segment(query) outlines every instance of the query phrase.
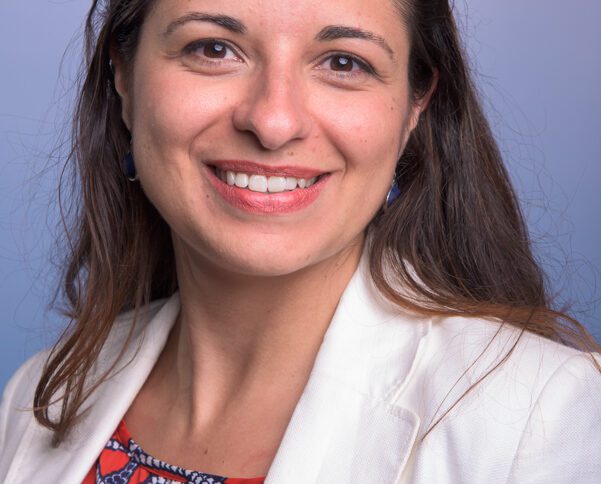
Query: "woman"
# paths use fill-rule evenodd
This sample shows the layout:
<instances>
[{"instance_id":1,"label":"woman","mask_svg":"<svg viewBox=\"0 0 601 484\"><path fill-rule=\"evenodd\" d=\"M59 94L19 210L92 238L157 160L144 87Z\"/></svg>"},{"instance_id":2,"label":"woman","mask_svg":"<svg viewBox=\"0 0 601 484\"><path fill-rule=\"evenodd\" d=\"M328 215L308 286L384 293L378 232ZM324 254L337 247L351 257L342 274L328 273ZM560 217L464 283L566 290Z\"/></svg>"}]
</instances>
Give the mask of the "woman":
<instances>
[{"instance_id":1,"label":"woman","mask_svg":"<svg viewBox=\"0 0 601 484\"><path fill-rule=\"evenodd\" d=\"M521 214L465 66L447 1L338 0L316 4L307 0L192 0L114 0L94 3L87 22L88 65L76 116L73 156L81 186L64 285L72 324L54 348L26 362L7 386L0 416L0 479L5 482L259 482L275 483L598 482L601 477L601 367L592 352L599 348L575 321L550 309L542 275L533 258Z\"/></svg>"}]
</instances>

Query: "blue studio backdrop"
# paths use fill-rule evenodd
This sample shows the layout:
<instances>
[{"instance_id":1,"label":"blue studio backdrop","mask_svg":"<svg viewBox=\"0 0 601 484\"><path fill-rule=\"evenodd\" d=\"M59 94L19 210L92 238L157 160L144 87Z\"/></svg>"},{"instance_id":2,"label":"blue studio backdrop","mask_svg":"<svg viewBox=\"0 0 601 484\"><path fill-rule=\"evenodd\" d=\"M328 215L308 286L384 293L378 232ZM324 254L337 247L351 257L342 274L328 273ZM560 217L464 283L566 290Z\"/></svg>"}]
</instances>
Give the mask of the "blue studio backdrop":
<instances>
[{"instance_id":1,"label":"blue studio backdrop","mask_svg":"<svg viewBox=\"0 0 601 484\"><path fill-rule=\"evenodd\" d=\"M569 3L558 0L506 1L460 0L454 4L487 111L524 207L537 253L549 275L552 288L597 337L601 339L601 274L601 162L601 94L597 86L601 75L601 28L601 1L581 0ZM68 130L75 75L80 65L80 36L83 19L90 2L81 0L2 0L0 7L0 390L24 359L53 342L64 323L60 315L46 308L58 285L54 260L54 238L59 232L56 186L66 147L59 145Z\"/></svg>"}]
</instances>

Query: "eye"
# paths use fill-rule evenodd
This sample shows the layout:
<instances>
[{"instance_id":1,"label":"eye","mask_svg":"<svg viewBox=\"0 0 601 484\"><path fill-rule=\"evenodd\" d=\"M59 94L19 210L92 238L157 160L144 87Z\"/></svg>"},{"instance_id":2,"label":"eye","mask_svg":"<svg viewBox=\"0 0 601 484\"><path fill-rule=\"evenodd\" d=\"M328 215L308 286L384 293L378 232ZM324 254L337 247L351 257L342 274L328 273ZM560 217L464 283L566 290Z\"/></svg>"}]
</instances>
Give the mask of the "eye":
<instances>
[{"instance_id":1,"label":"eye","mask_svg":"<svg viewBox=\"0 0 601 484\"><path fill-rule=\"evenodd\" d=\"M329 66L332 70L337 71L351 72L357 67L361 67L355 59L350 56L346 55L335 55L330 57Z\"/></svg>"},{"instance_id":2,"label":"eye","mask_svg":"<svg viewBox=\"0 0 601 484\"><path fill-rule=\"evenodd\" d=\"M206 39L193 42L184 48L184 53L188 55L192 55L197 59L212 64L224 60L239 61L240 58L234 49L225 42L213 39Z\"/></svg>"},{"instance_id":3,"label":"eye","mask_svg":"<svg viewBox=\"0 0 601 484\"><path fill-rule=\"evenodd\" d=\"M222 58L226 57L228 48L223 44L216 42L209 42L204 45L202 51L204 55L210 58Z\"/></svg>"},{"instance_id":4,"label":"eye","mask_svg":"<svg viewBox=\"0 0 601 484\"><path fill-rule=\"evenodd\" d=\"M364 78L367 76L377 76L376 72L368 63L353 55L342 53L334 53L325 58L318 67L322 71L340 80L347 79Z\"/></svg>"}]
</instances>

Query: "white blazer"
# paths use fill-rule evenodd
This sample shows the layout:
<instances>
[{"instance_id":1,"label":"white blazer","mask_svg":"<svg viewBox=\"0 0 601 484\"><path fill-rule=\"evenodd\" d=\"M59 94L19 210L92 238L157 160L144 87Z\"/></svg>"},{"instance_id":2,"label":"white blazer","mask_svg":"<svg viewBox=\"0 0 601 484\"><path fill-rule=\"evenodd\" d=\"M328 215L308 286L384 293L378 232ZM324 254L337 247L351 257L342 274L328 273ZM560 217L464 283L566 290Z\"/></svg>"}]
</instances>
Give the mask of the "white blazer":
<instances>
[{"instance_id":1,"label":"white blazer","mask_svg":"<svg viewBox=\"0 0 601 484\"><path fill-rule=\"evenodd\" d=\"M453 407L474 381L497 365L516 339L519 331L492 321L457 317L429 319L406 314L384 302L372 286L364 260L344 293L318 353L310 378L296 407L266 479L267 484L281 484L522 483L601 483L601 378L585 355L530 334L522 337L508 359ZM46 354L40 353L24 364L7 385L0 411L0 483L80 483L95 461L155 364L179 311L178 295L150 305L145 312L146 324L140 326L118 372L94 393L87 412L66 442L52 449L50 432L37 424L31 413L32 397ZM120 318L93 371L98 375L111 364L132 320L127 314ZM450 411L422 441L425 432L450 407Z\"/></svg>"}]
</instances>

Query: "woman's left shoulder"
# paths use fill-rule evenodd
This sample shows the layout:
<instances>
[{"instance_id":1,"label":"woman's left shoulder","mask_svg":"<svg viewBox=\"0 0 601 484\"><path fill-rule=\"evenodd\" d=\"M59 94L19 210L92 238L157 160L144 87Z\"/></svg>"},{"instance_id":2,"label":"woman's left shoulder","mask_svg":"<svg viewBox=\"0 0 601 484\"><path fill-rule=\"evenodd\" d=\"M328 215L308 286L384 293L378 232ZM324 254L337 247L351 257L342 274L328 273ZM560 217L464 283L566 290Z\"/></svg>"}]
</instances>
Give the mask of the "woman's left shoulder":
<instances>
[{"instance_id":1,"label":"woman's left shoulder","mask_svg":"<svg viewBox=\"0 0 601 484\"><path fill-rule=\"evenodd\" d=\"M436 452L452 452L455 462L471 463L467 465L445 467L444 472L455 476L450 482L491 482L491 474L503 482L601 482L601 359L599 355L578 351L542 337L496 321L476 318L452 317L433 321L420 366L419 378L412 394L412 402L424 425L421 432L431 429L417 460L417 475L432 477L428 468Z\"/></svg>"},{"instance_id":2,"label":"woman's left shoulder","mask_svg":"<svg viewBox=\"0 0 601 484\"><path fill-rule=\"evenodd\" d=\"M601 392L601 355L594 353L589 353L578 350L494 319L459 317L450 317L434 320L429 336L429 349L439 362L443 360L452 369L466 373L467 377L476 378L488 374L487 378L504 380L508 383L518 383L530 395L539 393L548 385L552 385L554 380L564 373L571 375L572 384L589 386Z\"/></svg>"}]
</instances>

